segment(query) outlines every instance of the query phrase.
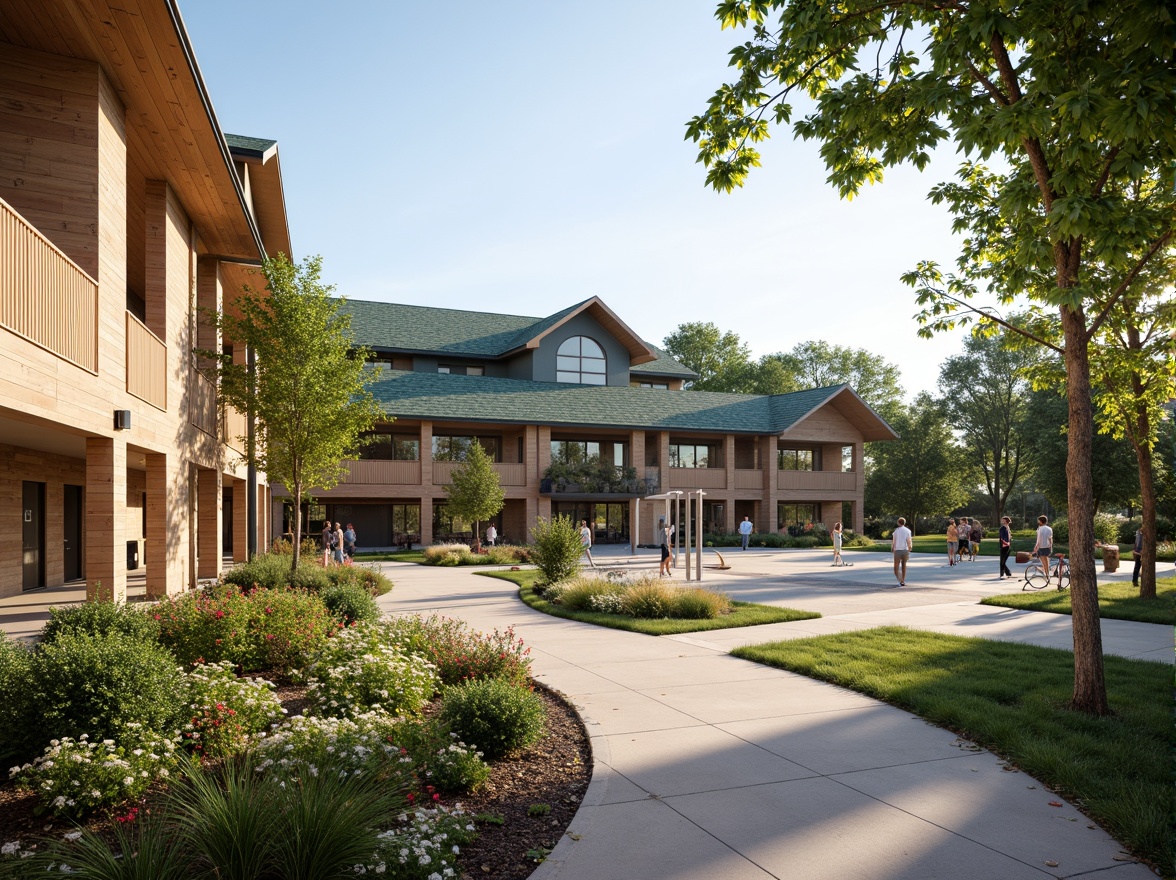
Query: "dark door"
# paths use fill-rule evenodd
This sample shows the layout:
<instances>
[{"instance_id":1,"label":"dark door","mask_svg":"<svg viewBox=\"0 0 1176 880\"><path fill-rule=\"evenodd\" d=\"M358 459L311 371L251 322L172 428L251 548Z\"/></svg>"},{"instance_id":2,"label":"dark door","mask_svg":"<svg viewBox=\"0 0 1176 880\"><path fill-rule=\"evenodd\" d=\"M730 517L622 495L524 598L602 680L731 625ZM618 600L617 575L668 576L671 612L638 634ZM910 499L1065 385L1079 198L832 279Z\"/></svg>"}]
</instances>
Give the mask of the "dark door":
<instances>
[{"instance_id":1,"label":"dark door","mask_svg":"<svg viewBox=\"0 0 1176 880\"><path fill-rule=\"evenodd\" d=\"M233 551L233 496L231 487L225 487L222 491L222 554L231 555Z\"/></svg>"},{"instance_id":2,"label":"dark door","mask_svg":"<svg viewBox=\"0 0 1176 880\"><path fill-rule=\"evenodd\" d=\"M83 575L82 535L83 487L66 484L64 488L63 524L64 528L64 578L67 582L81 579Z\"/></svg>"},{"instance_id":3,"label":"dark door","mask_svg":"<svg viewBox=\"0 0 1176 880\"><path fill-rule=\"evenodd\" d=\"M22 523L22 532L23 590L31 590L44 586L44 501L45 483L24 481L23 486Z\"/></svg>"}]
</instances>

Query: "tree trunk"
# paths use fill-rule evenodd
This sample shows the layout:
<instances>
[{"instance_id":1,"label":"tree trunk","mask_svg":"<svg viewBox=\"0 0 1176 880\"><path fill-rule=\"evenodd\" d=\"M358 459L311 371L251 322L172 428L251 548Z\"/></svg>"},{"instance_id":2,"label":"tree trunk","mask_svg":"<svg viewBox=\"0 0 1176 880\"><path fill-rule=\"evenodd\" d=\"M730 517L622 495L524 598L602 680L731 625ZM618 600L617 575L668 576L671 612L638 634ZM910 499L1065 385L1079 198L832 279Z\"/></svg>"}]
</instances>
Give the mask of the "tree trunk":
<instances>
[{"instance_id":1,"label":"tree trunk","mask_svg":"<svg viewBox=\"0 0 1176 880\"><path fill-rule=\"evenodd\" d=\"M301 523L301 481L296 481L293 486L293 536L292 559L292 571L297 570L300 559L302 522Z\"/></svg>"},{"instance_id":2,"label":"tree trunk","mask_svg":"<svg viewBox=\"0 0 1176 880\"><path fill-rule=\"evenodd\" d=\"M1156 573L1156 514L1157 502L1151 449L1147 446L1148 428L1148 417L1141 404L1134 431L1128 432L1137 456L1141 495L1143 540L1140 579L1140 598L1154 600L1157 596Z\"/></svg>"},{"instance_id":3,"label":"tree trunk","mask_svg":"<svg viewBox=\"0 0 1176 880\"><path fill-rule=\"evenodd\" d=\"M1060 309L1065 341L1066 389L1068 400L1068 453L1066 467L1069 528L1073 646L1075 673L1071 708L1097 716L1108 714L1109 708L1106 693L1094 552L1092 461L1093 415L1085 317L1082 310L1063 305Z\"/></svg>"}]
</instances>

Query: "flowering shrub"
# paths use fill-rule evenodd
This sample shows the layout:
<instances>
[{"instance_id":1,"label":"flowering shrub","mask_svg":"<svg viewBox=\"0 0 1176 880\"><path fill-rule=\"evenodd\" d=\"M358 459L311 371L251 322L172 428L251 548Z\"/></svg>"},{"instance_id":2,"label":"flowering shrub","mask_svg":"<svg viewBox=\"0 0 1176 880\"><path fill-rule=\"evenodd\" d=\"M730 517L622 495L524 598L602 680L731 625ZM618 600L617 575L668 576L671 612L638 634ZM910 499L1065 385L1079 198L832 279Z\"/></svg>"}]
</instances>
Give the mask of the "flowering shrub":
<instances>
[{"instance_id":1,"label":"flowering shrub","mask_svg":"<svg viewBox=\"0 0 1176 880\"><path fill-rule=\"evenodd\" d=\"M40 639L42 644L53 643L62 632L69 632L77 634L102 635L115 631L149 642L157 641L159 625L152 617L137 606L107 601L90 601L80 604L50 609L50 619L41 630Z\"/></svg>"},{"instance_id":2,"label":"flowering shrub","mask_svg":"<svg viewBox=\"0 0 1176 880\"><path fill-rule=\"evenodd\" d=\"M545 730L546 712L543 702L529 689L495 679L472 681L446 688L442 697L440 717L463 741L475 743L492 760L527 747L538 740Z\"/></svg>"},{"instance_id":3,"label":"flowering shrub","mask_svg":"<svg viewBox=\"0 0 1176 880\"><path fill-rule=\"evenodd\" d=\"M325 643L329 633L339 627L316 594L290 589L261 589L245 592L235 585L225 585L213 591L202 591L164 600L157 605L153 615L160 623L160 640L184 664L229 660L245 671L268 669L288 670L299 664L306 655Z\"/></svg>"},{"instance_id":4,"label":"flowering shrub","mask_svg":"<svg viewBox=\"0 0 1176 880\"><path fill-rule=\"evenodd\" d=\"M398 726L396 738L407 751L415 765L418 778L423 784L451 792L473 792L490 777L490 768L482 758L482 752L460 740L457 734L450 732L446 726L434 720L404 722Z\"/></svg>"},{"instance_id":5,"label":"flowering shrub","mask_svg":"<svg viewBox=\"0 0 1176 880\"><path fill-rule=\"evenodd\" d=\"M382 629L386 642L405 652L420 655L437 667L442 684L448 685L475 679L500 678L519 683L526 682L531 661L530 652L521 639L515 637L513 627L487 634L472 630L465 621L439 616L432 616L426 619L417 617L398 618L387 622Z\"/></svg>"},{"instance_id":6,"label":"flowering shrub","mask_svg":"<svg viewBox=\"0 0 1176 880\"><path fill-rule=\"evenodd\" d=\"M356 626L342 631L319 650L304 670L309 683L307 695L315 714L350 717L376 709L395 715L417 713L438 689L437 669L420 656L406 655L382 642L380 626Z\"/></svg>"},{"instance_id":7,"label":"flowering shrub","mask_svg":"<svg viewBox=\"0 0 1176 880\"><path fill-rule=\"evenodd\" d=\"M325 587L320 595L324 603L336 621L348 626L358 622L374 622L378 620L381 612L368 588L359 583L340 583Z\"/></svg>"},{"instance_id":8,"label":"flowering shrub","mask_svg":"<svg viewBox=\"0 0 1176 880\"><path fill-rule=\"evenodd\" d=\"M374 712L358 715L354 718L326 718L310 716L294 716L274 726L269 734L258 742L254 750L257 771L279 773L284 776L298 775L305 768L328 768L347 775L375 775L381 778L400 780L411 773L413 762L407 751L393 742L394 720L386 714Z\"/></svg>"},{"instance_id":9,"label":"flowering shrub","mask_svg":"<svg viewBox=\"0 0 1176 880\"><path fill-rule=\"evenodd\" d=\"M203 757L227 756L243 751L254 737L283 716L284 712L274 692L274 685L262 678L238 678L230 661L196 666L186 677L189 689L189 719L182 729L183 741Z\"/></svg>"},{"instance_id":10,"label":"flowering shrub","mask_svg":"<svg viewBox=\"0 0 1176 880\"><path fill-rule=\"evenodd\" d=\"M110 738L97 743L84 734L77 738L54 739L41 757L10 770L10 775L21 788L36 791L42 807L58 815L76 818L90 811L139 797L158 778L167 777L175 760L175 745L171 740L146 731L137 725L128 725L120 745Z\"/></svg>"},{"instance_id":11,"label":"flowering shrub","mask_svg":"<svg viewBox=\"0 0 1176 880\"><path fill-rule=\"evenodd\" d=\"M451 810L439 805L430 809L418 809L400 816L396 826L378 835L376 855L372 863L353 867L356 874L383 874L392 880L446 880L458 877L457 859L461 846L477 837L475 827L459 806Z\"/></svg>"}]
</instances>

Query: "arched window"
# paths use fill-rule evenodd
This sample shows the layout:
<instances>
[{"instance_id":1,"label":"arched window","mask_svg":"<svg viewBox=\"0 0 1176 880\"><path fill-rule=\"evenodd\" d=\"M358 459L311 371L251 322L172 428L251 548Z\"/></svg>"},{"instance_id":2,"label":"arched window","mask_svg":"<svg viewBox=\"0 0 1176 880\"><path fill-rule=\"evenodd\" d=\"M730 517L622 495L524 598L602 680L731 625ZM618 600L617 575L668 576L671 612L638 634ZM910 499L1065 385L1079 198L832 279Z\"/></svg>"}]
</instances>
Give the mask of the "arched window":
<instances>
[{"instance_id":1,"label":"arched window","mask_svg":"<svg viewBox=\"0 0 1176 880\"><path fill-rule=\"evenodd\" d=\"M557 349L557 381L577 384L606 385L606 360L604 351L598 343L588 337L576 336L565 340Z\"/></svg>"}]
</instances>

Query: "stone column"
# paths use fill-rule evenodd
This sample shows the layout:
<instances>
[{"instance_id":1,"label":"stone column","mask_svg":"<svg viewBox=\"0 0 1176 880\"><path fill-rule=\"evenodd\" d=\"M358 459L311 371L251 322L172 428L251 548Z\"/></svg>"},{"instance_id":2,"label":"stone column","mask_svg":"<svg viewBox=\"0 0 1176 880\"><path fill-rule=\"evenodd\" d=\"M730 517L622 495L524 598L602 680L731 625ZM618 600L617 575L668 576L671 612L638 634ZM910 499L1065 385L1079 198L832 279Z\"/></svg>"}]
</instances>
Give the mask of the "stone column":
<instances>
[{"instance_id":1,"label":"stone column","mask_svg":"<svg viewBox=\"0 0 1176 880\"><path fill-rule=\"evenodd\" d=\"M126 601L127 575L126 568L127 554L125 516L126 512L127 455L125 440L121 437L86 437L85 529L85 569L88 601L103 599L121 603Z\"/></svg>"}]
</instances>

